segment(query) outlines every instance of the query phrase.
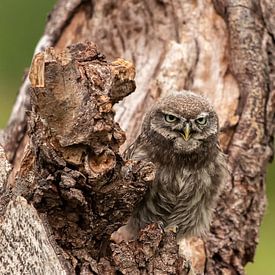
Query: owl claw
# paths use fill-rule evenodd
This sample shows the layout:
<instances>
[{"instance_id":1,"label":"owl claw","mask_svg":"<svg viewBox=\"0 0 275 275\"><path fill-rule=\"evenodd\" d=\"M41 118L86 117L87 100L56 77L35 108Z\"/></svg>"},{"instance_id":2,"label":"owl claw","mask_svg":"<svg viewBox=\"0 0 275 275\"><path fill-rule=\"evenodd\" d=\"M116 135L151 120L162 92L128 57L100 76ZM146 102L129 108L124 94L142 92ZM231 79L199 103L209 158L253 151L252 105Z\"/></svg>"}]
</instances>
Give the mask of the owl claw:
<instances>
[{"instance_id":1,"label":"owl claw","mask_svg":"<svg viewBox=\"0 0 275 275\"><path fill-rule=\"evenodd\" d=\"M158 221L157 224L159 228L163 231L165 231L164 223L162 221Z\"/></svg>"},{"instance_id":2,"label":"owl claw","mask_svg":"<svg viewBox=\"0 0 275 275\"><path fill-rule=\"evenodd\" d=\"M168 226L163 230L168 233L171 232L175 234L178 232L178 226L176 225L172 225L174 226Z\"/></svg>"},{"instance_id":3,"label":"owl claw","mask_svg":"<svg viewBox=\"0 0 275 275\"><path fill-rule=\"evenodd\" d=\"M135 236L130 232L127 226L128 225L123 225L125 226L120 227L117 231L113 232L110 237L110 240L118 244L119 244L124 241L127 242L134 239Z\"/></svg>"}]
</instances>

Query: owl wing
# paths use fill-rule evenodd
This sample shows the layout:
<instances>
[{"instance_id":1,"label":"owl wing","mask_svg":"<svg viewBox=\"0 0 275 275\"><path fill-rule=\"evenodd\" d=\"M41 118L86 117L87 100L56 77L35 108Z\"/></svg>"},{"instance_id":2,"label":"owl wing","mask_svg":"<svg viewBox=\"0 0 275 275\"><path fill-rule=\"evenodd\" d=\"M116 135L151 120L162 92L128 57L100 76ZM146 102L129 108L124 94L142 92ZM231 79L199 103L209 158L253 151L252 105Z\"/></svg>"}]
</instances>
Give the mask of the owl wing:
<instances>
[{"instance_id":1,"label":"owl wing","mask_svg":"<svg viewBox=\"0 0 275 275\"><path fill-rule=\"evenodd\" d=\"M123 154L123 157L126 159L132 159L137 161L140 160L148 160L149 162L149 157L147 153L146 146L145 138L141 135L139 135L137 139L129 146L126 149Z\"/></svg>"}]
</instances>

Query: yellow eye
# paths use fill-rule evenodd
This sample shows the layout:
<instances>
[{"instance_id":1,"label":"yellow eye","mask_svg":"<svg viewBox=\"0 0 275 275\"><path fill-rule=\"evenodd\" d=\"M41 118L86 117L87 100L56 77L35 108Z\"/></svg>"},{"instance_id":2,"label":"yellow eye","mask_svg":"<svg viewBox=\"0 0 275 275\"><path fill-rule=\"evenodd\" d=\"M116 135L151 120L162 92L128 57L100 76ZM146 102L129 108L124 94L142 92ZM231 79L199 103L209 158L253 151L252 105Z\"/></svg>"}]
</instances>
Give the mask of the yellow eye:
<instances>
[{"instance_id":1,"label":"yellow eye","mask_svg":"<svg viewBox=\"0 0 275 275\"><path fill-rule=\"evenodd\" d=\"M207 122L207 117L200 117L196 119L196 122L201 125L205 125Z\"/></svg>"},{"instance_id":2,"label":"yellow eye","mask_svg":"<svg viewBox=\"0 0 275 275\"><path fill-rule=\"evenodd\" d=\"M178 118L174 116L169 114L166 114L165 116L165 120L169 123L175 122L177 119Z\"/></svg>"}]
</instances>

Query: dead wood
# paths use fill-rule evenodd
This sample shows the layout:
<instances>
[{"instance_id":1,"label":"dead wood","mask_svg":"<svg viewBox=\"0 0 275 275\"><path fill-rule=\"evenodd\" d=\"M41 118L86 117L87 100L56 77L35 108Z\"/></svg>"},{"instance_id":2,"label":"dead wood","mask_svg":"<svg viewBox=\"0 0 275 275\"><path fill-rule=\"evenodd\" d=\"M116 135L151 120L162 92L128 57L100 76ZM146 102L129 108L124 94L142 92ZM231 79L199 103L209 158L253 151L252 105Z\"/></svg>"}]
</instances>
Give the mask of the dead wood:
<instances>
[{"instance_id":1,"label":"dead wood","mask_svg":"<svg viewBox=\"0 0 275 275\"><path fill-rule=\"evenodd\" d=\"M119 147L125 140L125 135L114 119L113 105L135 89L134 77L135 71L132 64L120 59L109 64L92 43L80 44L69 47L58 54L52 47L35 56L30 72L32 109L28 115L28 137L23 156L10 175L4 187L4 194L10 193L10 200L1 226L2 238L1 251L8 247L8 254L0 259L1 266L0 273L18 271L23 268L28 272L34 264L36 274L44 274L48 272L60 272L94 274L110 274L120 270L125 274L135 274L141 268L150 273L158 263L159 258L165 257L163 267L157 267L168 274L177 274L181 267L174 236L164 236L161 228L157 229L153 226L146 228L137 242L122 246L114 245L110 246L109 236L127 220L135 204L141 199L154 177L154 167L149 163L129 161L125 162L118 153ZM19 257L21 262L14 260L10 263L9 253ZM12 249L16 238L20 240L20 248ZM132 254L136 259L130 263L126 256ZM43 258L42 263L37 263L39 257ZM7 229L12 222L12 231ZM37 249L42 255L34 253ZM21 255L25 247L27 252ZM22 244L21 239L27 240Z\"/></svg>"}]
</instances>

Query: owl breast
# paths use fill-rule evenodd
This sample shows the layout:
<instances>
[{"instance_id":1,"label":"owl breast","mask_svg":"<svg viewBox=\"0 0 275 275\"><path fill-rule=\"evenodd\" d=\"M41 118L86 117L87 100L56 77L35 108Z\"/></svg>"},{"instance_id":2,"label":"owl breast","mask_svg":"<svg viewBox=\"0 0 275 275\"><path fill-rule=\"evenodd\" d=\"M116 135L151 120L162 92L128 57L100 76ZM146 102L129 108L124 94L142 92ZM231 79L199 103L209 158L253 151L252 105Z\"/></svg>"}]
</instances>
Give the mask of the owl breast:
<instances>
[{"instance_id":1,"label":"owl breast","mask_svg":"<svg viewBox=\"0 0 275 275\"><path fill-rule=\"evenodd\" d=\"M180 193L185 192L189 190L194 188L197 189L206 188L211 185L213 173L214 173L214 166L212 163L206 168L201 168L197 170L192 169L188 168L183 168L176 172L175 177L175 183L178 187Z\"/></svg>"},{"instance_id":2,"label":"owl breast","mask_svg":"<svg viewBox=\"0 0 275 275\"><path fill-rule=\"evenodd\" d=\"M203 233L209 226L210 214L212 207L212 200L208 199L213 195L213 191L214 164L210 163L207 167L196 169L183 167L175 172L167 167L164 169L159 170L156 180L155 191L150 193L154 196L150 199L155 203L155 207L151 208L155 215L162 217L162 220L166 228L177 227L180 235L184 235L187 231L192 235L198 235Z\"/></svg>"}]
</instances>

